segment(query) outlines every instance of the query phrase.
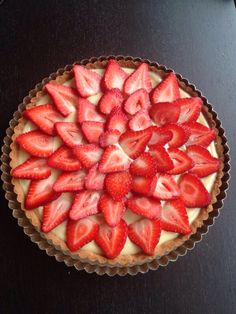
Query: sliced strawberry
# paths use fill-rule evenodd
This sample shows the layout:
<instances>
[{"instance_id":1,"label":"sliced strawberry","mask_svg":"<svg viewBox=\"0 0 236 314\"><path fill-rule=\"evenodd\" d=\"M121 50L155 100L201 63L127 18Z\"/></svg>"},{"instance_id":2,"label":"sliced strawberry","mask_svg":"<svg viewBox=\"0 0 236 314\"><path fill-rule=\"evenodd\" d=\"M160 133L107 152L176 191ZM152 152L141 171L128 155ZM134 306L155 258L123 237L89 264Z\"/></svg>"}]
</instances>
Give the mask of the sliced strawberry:
<instances>
[{"instance_id":1,"label":"sliced strawberry","mask_svg":"<svg viewBox=\"0 0 236 314\"><path fill-rule=\"evenodd\" d=\"M54 124L59 121L62 121L63 118L60 113L56 110L54 106L49 104L48 104L37 106L27 109L23 114L26 118L30 120L41 130L49 135L55 135Z\"/></svg>"},{"instance_id":2,"label":"sliced strawberry","mask_svg":"<svg viewBox=\"0 0 236 314\"><path fill-rule=\"evenodd\" d=\"M188 216L183 202L181 199L166 201L161 211L161 228L166 231L184 234L188 234L191 233L191 229L189 223Z\"/></svg>"},{"instance_id":3,"label":"sliced strawberry","mask_svg":"<svg viewBox=\"0 0 236 314\"><path fill-rule=\"evenodd\" d=\"M104 187L105 174L100 172L98 169L98 164L97 164L90 168L85 180L85 187L89 190L102 190Z\"/></svg>"},{"instance_id":4,"label":"sliced strawberry","mask_svg":"<svg viewBox=\"0 0 236 314\"><path fill-rule=\"evenodd\" d=\"M85 168L90 168L96 164L97 163L98 163L101 158L103 151L98 145L92 144L85 144L83 145L79 145L73 149L73 152Z\"/></svg>"},{"instance_id":5,"label":"sliced strawberry","mask_svg":"<svg viewBox=\"0 0 236 314\"><path fill-rule=\"evenodd\" d=\"M190 132L190 136L186 144L187 146L192 145L200 145L206 147L216 138L216 133L214 129L211 129L207 127L200 123L196 122L192 122L190 123L186 123L186 126L189 128Z\"/></svg>"},{"instance_id":6,"label":"sliced strawberry","mask_svg":"<svg viewBox=\"0 0 236 314\"><path fill-rule=\"evenodd\" d=\"M86 190L78 193L76 195L70 211L69 216L71 219L76 220L90 216L98 213L98 204L100 197L100 196L99 192Z\"/></svg>"},{"instance_id":7,"label":"sliced strawberry","mask_svg":"<svg viewBox=\"0 0 236 314\"><path fill-rule=\"evenodd\" d=\"M49 232L60 224L68 218L69 210L72 204L71 194L67 194L63 193L60 197L48 204L44 206L43 211L43 218L41 228L42 232L46 233Z\"/></svg>"},{"instance_id":8,"label":"sliced strawberry","mask_svg":"<svg viewBox=\"0 0 236 314\"><path fill-rule=\"evenodd\" d=\"M110 145L118 143L119 139L119 138L121 134L118 130L109 130L101 134L99 141L101 147L106 147Z\"/></svg>"},{"instance_id":9,"label":"sliced strawberry","mask_svg":"<svg viewBox=\"0 0 236 314\"><path fill-rule=\"evenodd\" d=\"M180 112L180 107L175 105L174 103L168 102L159 102L161 103L156 103L152 105L149 111L150 116L158 126L162 126L171 123L176 123L178 120Z\"/></svg>"},{"instance_id":10,"label":"sliced strawberry","mask_svg":"<svg viewBox=\"0 0 236 314\"><path fill-rule=\"evenodd\" d=\"M211 196L201 181L197 176L192 174L186 173L181 176L178 183L179 183L179 187L181 192L181 197L186 207L192 208L199 207L204 207L210 204L211 202Z\"/></svg>"},{"instance_id":11,"label":"sliced strawberry","mask_svg":"<svg viewBox=\"0 0 236 314\"><path fill-rule=\"evenodd\" d=\"M28 190L25 201L25 207L28 211L28 209L33 209L51 202L56 199L60 196L60 193L57 193L52 189L55 179L52 174L51 176L45 179L41 180L31 181Z\"/></svg>"},{"instance_id":12,"label":"sliced strawberry","mask_svg":"<svg viewBox=\"0 0 236 314\"><path fill-rule=\"evenodd\" d=\"M154 89L152 93L151 99L152 103L166 102L171 102L179 98L180 98L179 88L178 83L176 76L173 72L170 72L164 79L164 80L159 83Z\"/></svg>"},{"instance_id":13,"label":"sliced strawberry","mask_svg":"<svg viewBox=\"0 0 236 314\"><path fill-rule=\"evenodd\" d=\"M124 108L126 112L132 115L133 115L142 109L145 110L147 110L150 106L151 105L148 92L144 89L143 88L135 91L130 95L128 97L124 103Z\"/></svg>"},{"instance_id":14,"label":"sliced strawberry","mask_svg":"<svg viewBox=\"0 0 236 314\"><path fill-rule=\"evenodd\" d=\"M118 147L114 145L112 145L107 147L104 151L99 164L99 171L105 173L115 172L119 171L123 171L128 169L130 165L130 161L127 155Z\"/></svg>"},{"instance_id":15,"label":"sliced strawberry","mask_svg":"<svg viewBox=\"0 0 236 314\"><path fill-rule=\"evenodd\" d=\"M70 113L75 111L74 107L76 103L78 100L78 94L76 90L72 88L58 84L50 83L49 83L45 85L46 89L53 101L55 105L60 112L63 116L68 116Z\"/></svg>"},{"instance_id":16,"label":"sliced strawberry","mask_svg":"<svg viewBox=\"0 0 236 314\"><path fill-rule=\"evenodd\" d=\"M99 105L100 111L105 114L110 114L113 108L117 107L121 107L123 100L123 96L120 90L116 88L108 91L100 98Z\"/></svg>"},{"instance_id":17,"label":"sliced strawberry","mask_svg":"<svg viewBox=\"0 0 236 314\"><path fill-rule=\"evenodd\" d=\"M122 133L126 132L128 119L120 107L116 107L114 108L113 108L107 119L107 129L110 130L117 130L121 133Z\"/></svg>"},{"instance_id":18,"label":"sliced strawberry","mask_svg":"<svg viewBox=\"0 0 236 314\"><path fill-rule=\"evenodd\" d=\"M77 251L78 250L85 245L95 239L99 229L99 225L91 219L89 218L85 218L76 221L72 220L69 219L67 223L66 232L66 243L71 252Z\"/></svg>"},{"instance_id":19,"label":"sliced strawberry","mask_svg":"<svg viewBox=\"0 0 236 314\"><path fill-rule=\"evenodd\" d=\"M74 65L74 69L73 67L75 78L76 86L79 93L82 97L88 97L96 94L100 92L100 86L101 76L95 72L84 67L85 66L78 65Z\"/></svg>"},{"instance_id":20,"label":"sliced strawberry","mask_svg":"<svg viewBox=\"0 0 236 314\"><path fill-rule=\"evenodd\" d=\"M180 107L180 113L178 121L178 123L182 123L193 122L197 120L200 114L202 106L203 103L201 98L199 97L191 97L189 98L182 98L175 101L175 105L179 105Z\"/></svg>"},{"instance_id":21,"label":"sliced strawberry","mask_svg":"<svg viewBox=\"0 0 236 314\"><path fill-rule=\"evenodd\" d=\"M98 112L95 105L91 103L88 99L80 98L78 99L77 106L78 110L77 111L77 120L80 124L81 123L85 121L93 121L104 122L105 120L103 115L99 113Z\"/></svg>"},{"instance_id":22,"label":"sliced strawberry","mask_svg":"<svg viewBox=\"0 0 236 314\"><path fill-rule=\"evenodd\" d=\"M153 178L149 178L138 176L134 177L133 178L131 188L132 191L143 195L150 196L154 192L156 185L156 176Z\"/></svg>"},{"instance_id":23,"label":"sliced strawberry","mask_svg":"<svg viewBox=\"0 0 236 314\"><path fill-rule=\"evenodd\" d=\"M161 174L157 175L157 181L156 186L154 191L153 196L159 199L164 200L175 199L179 197L180 196L180 192L179 188L177 184L171 176L167 174Z\"/></svg>"},{"instance_id":24,"label":"sliced strawberry","mask_svg":"<svg viewBox=\"0 0 236 314\"><path fill-rule=\"evenodd\" d=\"M16 138L16 142L27 152L31 155L38 157L48 157L53 154L54 148L54 138L38 130L34 130L26 133L24 133L20 135Z\"/></svg>"},{"instance_id":25,"label":"sliced strawberry","mask_svg":"<svg viewBox=\"0 0 236 314\"><path fill-rule=\"evenodd\" d=\"M50 176L51 172L50 167L47 166L47 162L46 159L41 159L33 157L31 157L28 159L23 163L19 165L15 168L12 170L11 175L16 178L25 179L33 179L35 180L44 179Z\"/></svg>"},{"instance_id":26,"label":"sliced strawberry","mask_svg":"<svg viewBox=\"0 0 236 314\"><path fill-rule=\"evenodd\" d=\"M102 133L103 133L104 129L104 124L103 122L91 121L84 121L82 124L82 130L85 136L89 143L97 143L99 142L99 138Z\"/></svg>"},{"instance_id":27,"label":"sliced strawberry","mask_svg":"<svg viewBox=\"0 0 236 314\"><path fill-rule=\"evenodd\" d=\"M194 165L193 160L183 151L176 148L169 148L168 151L168 153L174 165L173 169L169 170L168 173L174 175L183 173L191 169Z\"/></svg>"},{"instance_id":28,"label":"sliced strawberry","mask_svg":"<svg viewBox=\"0 0 236 314\"><path fill-rule=\"evenodd\" d=\"M62 145L64 146L60 146L48 159L47 164L51 167L66 171L73 171L80 170L82 166L78 159L76 159L74 155L72 153L71 149L66 146Z\"/></svg>"},{"instance_id":29,"label":"sliced strawberry","mask_svg":"<svg viewBox=\"0 0 236 314\"><path fill-rule=\"evenodd\" d=\"M114 88L116 88L122 91L124 82L127 77L127 75L122 69L116 60L112 59L110 59L107 64L106 69L101 82L103 90L110 90Z\"/></svg>"},{"instance_id":30,"label":"sliced strawberry","mask_svg":"<svg viewBox=\"0 0 236 314\"><path fill-rule=\"evenodd\" d=\"M132 182L132 178L130 174L125 171L121 171L123 172L110 173L106 175L105 182L105 187L107 191L111 196L114 200L118 201L122 200L122 199L130 190Z\"/></svg>"},{"instance_id":31,"label":"sliced strawberry","mask_svg":"<svg viewBox=\"0 0 236 314\"><path fill-rule=\"evenodd\" d=\"M101 212L103 212L104 217L106 222L110 227L114 227L118 225L120 223L122 215L126 209L123 201L118 201L112 200L114 199L107 194L105 192L101 197L98 205Z\"/></svg>"},{"instance_id":32,"label":"sliced strawberry","mask_svg":"<svg viewBox=\"0 0 236 314\"><path fill-rule=\"evenodd\" d=\"M142 219L133 223L128 226L128 236L132 242L136 244L138 246L148 255L154 255L154 251L159 241L161 232L160 224L160 220L159 219L154 221L147 219Z\"/></svg>"},{"instance_id":33,"label":"sliced strawberry","mask_svg":"<svg viewBox=\"0 0 236 314\"><path fill-rule=\"evenodd\" d=\"M103 251L107 258L112 259L113 259L119 255L123 248L126 241L127 235L127 226L125 221L121 219L120 223L115 227L110 227L104 223L99 226L99 231L95 239L95 240L98 245Z\"/></svg>"},{"instance_id":34,"label":"sliced strawberry","mask_svg":"<svg viewBox=\"0 0 236 314\"><path fill-rule=\"evenodd\" d=\"M144 130L145 129L151 126L152 124L151 120L148 113L146 111L142 110L141 110L138 112L130 119L129 124L129 128L134 131Z\"/></svg>"},{"instance_id":35,"label":"sliced strawberry","mask_svg":"<svg viewBox=\"0 0 236 314\"><path fill-rule=\"evenodd\" d=\"M152 87L151 81L149 76L149 72L148 65L145 63L141 63L137 69L127 78L124 84L124 90L125 94L131 94L139 89L143 88L144 89L149 93L151 91Z\"/></svg>"},{"instance_id":36,"label":"sliced strawberry","mask_svg":"<svg viewBox=\"0 0 236 314\"><path fill-rule=\"evenodd\" d=\"M165 172L170 170L173 169L174 165L169 155L163 146L159 145L150 145L149 149L149 153L151 154L154 159L156 164L157 172Z\"/></svg>"},{"instance_id":37,"label":"sliced strawberry","mask_svg":"<svg viewBox=\"0 0 236 314\"><path fill-rule=\"evenodd\" d=\"M154 177L157 172L157 165L155 160L150 153L146 152L143 152L138 158L133 161L130 167L130 173L135 176Z\"/></svg>"},{"instance_id":38,"label":"sliced strawberry","mask_svg":"<svg viewBox=\"0 0 236 314\"><path fill-rule=\"evenodd\" d=\"M78 170L80 171L68 172L64 172L58 177L53 186L53 190L57 192L66 192L79 191L83 189L84 185L85 178L86 176L86 172L83 170Z\"/></svg>"},{"instance_id":39,"label":"sliced strawberry","mask_svg":"<svg viewBox=\"0 0 236 314\"><path fill-rule=\"evenodd\" d=\"M127 200L127 205L130 210L137 214L145 217L151 219L158 219L160 218L161 206L160 201L154 198L148 197L138 197L134 196Z\"/></svg>"},{"instance_id":40,"label":"sliced strawberry","mask_svg":"<svg viewBox=\"0 0 236 314\"><path fill-rule=\"evenodd\" d=\"M165 131L169 131L172 133L172 137L170 141L168 143L169 147L176 148L181 146L185 144L188 139L190 135L189 129L184 125L174 124L176 123L171 123L166 125L161 128Z\"/></svg>"},{"instance_id":41,"label":"sliced strawberry","mask_svg":"<svg viewBox=\"0 0 236 314\"><path fill-rule=\"evenodd\" d=\"M170 141L172 137L172 133L170 131L166 130L161 127L153 126L150 127L150 128L152 132L152 135L150 140L148 144L149 145L160 145L164 146L166 143Z\"/></svg>"},{"instance_id":42,"label":"sliced strawberry","mask_svg":"<svg viewBox=\"0 0 236 314\"><path fill-rule=\"evenodd\" d=\"M139 131L128 131L121 135L119 142L122 148L129 157L133 159L137 158L140 154L144 152L147 144L149 141L151 137L152 133L151 129L147 129Z\"/></svg>"},{"instance_id":43,"label":"sliced strawberry","mask_svg":"<svg viewBox=\"0 0 236 314\"><path fill-rule=\"evenodd\" d=\"M55 124L55 128L57 133L65 144L68 146L73 148L74 147L80 144L84 144L83 135L80 129L77 125L76 123L70 122L58 122L56 123Z\"/></svg>"},{"instance_id":44,"label":"sliced strawberry","mask_svg":"<svg viewBox=\"0 0 236 314\"><path fill-rule=\"evenodd\" d=\"M203 177L208 176L208 175L218 171L220 169L221 163L219 159L212 156L209 151L205 148L197 145L192 145L187 147L187 152L188 156L192 159L194 163L194 167L189 171L194 174L195 174L199 177Z\"/></svg>"}]
</instances>

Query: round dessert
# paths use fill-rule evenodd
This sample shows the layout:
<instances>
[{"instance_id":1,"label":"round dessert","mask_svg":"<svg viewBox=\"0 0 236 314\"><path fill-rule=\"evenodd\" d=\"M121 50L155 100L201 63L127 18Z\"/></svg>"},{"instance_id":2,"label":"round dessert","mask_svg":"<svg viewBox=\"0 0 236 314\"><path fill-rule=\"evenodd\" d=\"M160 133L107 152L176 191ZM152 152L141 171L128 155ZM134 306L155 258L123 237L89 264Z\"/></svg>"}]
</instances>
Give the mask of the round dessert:
<instances>
[{"instance_id":1,"label":"round dessert","mask_svg":"<svg viewBox=\"0 0 236 314\"><path fill-rule=\"evenodd\" d=\"M191 88L186 88L172 71L167 72L162 69L140 61L110 59L102 61L90 62L85 65L75 64L71 70L63 71L53 80L47 81L41 90L28 103L22 117L14 130L10 155L14 190L26 216L39 233L44 235L49 242L64 253L82 261L112 266L139 265L160 257L177 248L200 228L213 209L212 204L216 202L223 173L224 160L222 143L212 115L203 101Z\"/></svg>"}]
</instances>

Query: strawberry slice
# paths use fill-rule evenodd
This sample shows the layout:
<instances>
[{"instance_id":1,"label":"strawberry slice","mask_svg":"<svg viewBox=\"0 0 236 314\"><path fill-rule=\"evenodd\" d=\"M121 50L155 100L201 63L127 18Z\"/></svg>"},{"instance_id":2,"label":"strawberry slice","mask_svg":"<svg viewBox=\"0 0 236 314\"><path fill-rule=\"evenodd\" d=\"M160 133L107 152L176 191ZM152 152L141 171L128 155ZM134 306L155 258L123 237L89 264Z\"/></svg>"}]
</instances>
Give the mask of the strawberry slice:
<instances>
[{"instance_id":1,"label":"strawberry slice","mask_svg":"<svg viewBox=\"0 0 236 314\"><path fill-rule=\"evenodd\" d=\"M125 210L126 209L123 201L116 201L111 198L108 194L104 193L101 197L98 205L101 212L103 212L104 217L106 222L110 227L114 227L118 225L120 223L121 219L122 216Z\"/></svg>"},{"instance_id":2,"label":"strawberry slice","mask_svg":"<svg viewBox=\"0 0 236 314\"><path fill-rule=\"evenodd\" d=\"M59 122L55 123L55 128L57 133L65 144L70 147L72 148L84 142L83 137L83 135L80 129L77 125L76 123L70 122Z\"/></svg>"},{"instance_id":3,"label":"strawberry slice","mask_svg":"<svg viewBox=\"0 0 236 314\"><path fill-rule=\"evenodd\" d=\"M160 220L159 219L154 221L147 219L142 219L133 223L128 226L128 236L132 242L136 244L138 246L148 255L154 255L154 251L159 241L161 232L160 224Z\"/></svg>"},{"instance_id":4,"label":"strawberry slice","mask_svg":"<svg viewBox=\"0 0 236 314\"><path fill-rule=\"evenodd\" d=\"M163 146L159 145L150 145L149 150L149 152L154 159L155 160L157 172L165 172L170 170L173 169L174 165L169 155Z\"/></svg>"},{"instance_id":5,"label":"strawberry slice","mask_svg":"<svg viewBox=\"0 0 236 314\"><path fill-rule=\"evenodd\" d=\"M211 129L205 126L200 123L196 122L189 122L191 123L186 123L186 126L189 128L190 132L190 136L186 144L187 146L192 145L200 145L206 147L216 138L216 133L214 129Z\"/></svg>"},{"instance_id":6,"label":"strawberry slice","mask_svg":"<svg viewBox=\"0 0 236 314\"><path fill-rule=\"evenodd\" d=\"M58 84L54 83L49 83L45 85L46 89L60 113L64 116L68 116L70 113L75 111L75 110L74 106L78 100L78 94L76 90L72 88Z\"/></svg>"},{"instance_id":7,"label":"strawberry slice","mask_svg":"<svg viewBox=\"0 0 236 314\"><path fill-rule=\"evenodd\" d=\"M105 120L103 115L97 112L96 106L89 101L88 99L80 98L79 99L77 103L77 120L80 124L81 123L85 121L91 121L104 122Z\"/></svg>"},{"instance_id":8,"label":"strawberry slice","mask_svg":"<svg viewBox=\"0 0 236 314\"><path fill-rule=\"evenodd\" d=\"M54 148L54 137L47 135L44 133L38 130L34 130L26 133L24 133L20 135L16 138L16 142L27 152L31 155L38 157L48 157L53 154Z\"/></svg>"},{"instance_id":9,"label":"strawberry slice","mask_svg":"<svg viewBox=\"0 0 236 314\"><path fill-rule=\"evenodd\" d=\"M183 202L181 199L166 201L161 211L161 228L166 231L178 233L183 234L188 234L192 231L190 227L187 213Z\"/></svg>"},{"instance_id":10,"label":"strawberry slice","mask_svg":"<svg viewBox=\"0 0 236 314\"><path fill-rule=\"evenodd\" d=\"M86 190L78 193L76 195L69 214L70 219L75 220L76 220L90 216L98 213L98 204L100 197L100 196L99 192Z\"/></svg>"},{"instance_id":11,"label":"strawberry slice","mask_svg":"<svg viewBox=\"0 0 236 314\"><path fill-rule=\"evenodd\" d=\"M122 91L124 82L126 80L127 76L127 75L122 69L116 60L112 59L110 59L107 64L105 72L102 79L101 83L103 90L110 90L114 88L116 88Z\"/></svg>"},{"instance_id":12,"label":"strawberry slice","mask_svg":"<svg viewBox=\"0 0 236 314\"><path fill-rule=\"evenodd\" d=\"M144 130L145 129L151 126L152 124L151 120L148 113L145 111L141 110L138 112L130 119L129 124L129 128L134 131Z\"/></svg>"},{"instance_id":13,"label":"strawberry slice","mask_svg":"<svg viewBox=\"0 0 236 314\"><path fill-rule=\"evenodd\" d=\"M110 130L117 130L121 133L122 133L126 132L128 119L120 107L116 107L113 109L112 110L107 119L107 129Z\"/></svg>"},{"instance_id":14,"label":"strawberry slice","mask_svg":"<svg viewBox=\"0 0 236 314\"><path fill-rule=\"evenodd\" d=\"M95 72L84 67L85 66L78 65L74 65L74 69L73 67L75 77L75 81L77 89L79 93L82 97L88 97L96 94L100 92L100 86L101 76Z\"/></svg>"},{"instance_id":15,"label":"strawberry slice","mask_svg":"<svg viewBox=\"0 0 236 314\"><path fill-rule=\"evenodd\" d=\"M72 202L71 198L71 194L67 194L63 193L60 197L48 204L44 206L43 211L43 218L41 228L42 232L47 233L49 232L60 224L68 218L69 210L71 206Z\"/></svg>"},{"instance_id":16,"label":"strawberry slice","mask_svg":"<svg viewBox=\"0 0 236 314\"><path fill-rule=\"evenodd\" d=\"M143 152L138 158L133 161L130 167L130 173L135 176L154 177L157 172L157 165L155 160L150 153L146 152Z\"/></svg>"},{"instance_id":17,"label":"strawberry slice","mask_svg":"<svg viewBox=\"0 0 236 314\"><path fill-rule=\"evenodd\" d=\"M171 102L179 98L180 98L179 88L177 79L176 75L172 72L170 72L154 89L152 92L151 99L152 103L167 102Z\"/></svg>"},{"instance_id":18,"label":"strawberry slice","mask_svg":"<svg viewBox=\"0 0 236 314\"><path fill-rule=\"evenodd\" d=\"M99 105L100 111L105 114L110 114L113 108L117 107L121 107L123 100L123 96L120 90L116 88L115 88L108 91L100 98Z\"/></svg>"},{"instance_id":19,"label":"strawberry slice","mask_svg":"<svg viewBox=\"0 0 236 314\"><path fill-rule=\"evenodd\" d=\"M150 140L148 144L149 145L160 145L164 146L166 143L170 141L172 137L172 133L170 131L166 130L161 127L153 126L150 127L150 128L152 132L152 135Z\"/></svg>"},{"instance_id":20,"label":"strawberry slice","mask_svg":"<svg viewBox=\"0 0 236 314\"><path fill-rule=\"evenodd\" d=\"M178 121L178 123L182 123L195 122L198 118L200 114L202 106L203 103L201 98L199 97L191 97L187 98L183 98L179 99L174 102L176 106L177 105L180 106L180 113Z\"/></svg>"},{"instance_id":21,"label":"strawberry slice","mask_svg":"<svg viewBox=\"0 0 236 314\"><path fill-rule=\"evenodd\" d=\"M149 72L148 65L145 63L141 63L137 69L127 78L124 84L124 93L129 95L141 88L145 89L148 93L151 91L152 87L151 81L149 76Z\"/></svg>"},{"instance_id":22,"label":"strawberry slice","mask_svg":"<svg viewBox=\"0 0 236 314\"><path fill-rule=\"evenodd\" d=\"M92 144L85 144L83 145L79 145L73 149L73 152L85 168L90 168L96 164L97 163L98 163L101 158L103 151L98 145Z\"/></svg>"},{"instance_id":23,"label":"strawberry slice","mask_svg":"<svg viewBox=\"0 0 236 314\"><path fill-rule=\"evenodd\" d=\"M95 239L95 240L98 245L103 251L107 258L112 259L113 259L119 255L123 248L125 244L127 236L127 226L125 221L121 219L120 223L115 227L110 227L104 223L100 225L98 234L97 235Z\"/></svg>"},{"instance_id":24,"label":"strawberry slice","mask_svg":"<svg viewBox=\"0 0 236 314\"><path fill-rule=\"evenodd\" d=\"M97 143L99 142L99 138L102 133L103 133L104 129L104 124L103 122L91 121L84 121L82 124L82 130L85 136L89 143Z\"/></svg>"},{"instance_id":25,"label":"strawberry slice","mask_svg":"<svg viewBox=\"0 0 236 314\"><path fill-rule=\"evenodd\" d=\"M95 239L99 229L99 225L96 222L89 218L86 218L75 221L69 219L67 223L66 232L66 243L68 247L71 252L74 252L78 250L85 245Z\"/></svg>"},{"instance_id":26,"label":"strawberry slice","mask_svg":"<svg viewBox=\"0 0 236 314\"><path fill-rule=\"evenodd\" d=\"M178 121L180 112L180 107L175 105L174 103L168 102L159 102L161 103L156 103L152 105L149 111L150 116L158 126L163 126L170 123L175 123Z\"/></svg>"},{"instance_id":27,"label":"strawberry slice","mask_svg":"<svg viewBox=\"0 0 236 314\"><path fill-rule=\"evenodd\" d=\"M120 201L130 190L132 182L132 178L130 174L125 171L121 171L123 172L110 173L106 175L105 182L105 187L107 191L115 201Z\"/></svg>"},{"instance_id":28,"label":"strawberry slice","mask_svg":"<svg viewBox=\"0 0 236 314\"><path fill-rule=\"evenodd\" d=\"M54 124L59 121L62 121L63 118L60 113L56 110L54 106L49 104L45 104L45 105L36 106L28 109L23 113L24 117L25 117L30 120L41 130L49 135L55 135Z\"/></svg>"},{"instance_id":29,"label":"strawberry slice","mask_svg":"<svg viewBox=\"0 0 236 314\"><path fill-rule=\"evenodd\" d=\"M172 133L172 137L170 141L168 143L169 147L176 148L177 148L185 144L187 141L190 135L189 129L184 125L174 124L176 123L171 123L166 125L161 128L165 131L169 131Z\"/></svg>"},{"instance_id":30,"label":"strawberry slice","mask_svg":"<svg viewBox=\"0 0 236 314\"><path fill-rule=\"evenodd\" d=\"M194 167L189 171L194 174L195 174L199 177L204 177L216 172L220 169L221 163L219 159L212 156L209 151L205 148L197 145L192 145L187 147L187 152L188 156L192 159L194 163Z\"/></svg>"},{"instance_id":31,"label":"strawberry slice","mask_svg":"<svg viewBox=\"0 0 236 314\"><path fill-rule=\"evenodd\" d=\"M99 141L101 147L106 147L110 145L118 143L119 139L119 138L121 134L118 130L109 130L101 134Z\"/></svg>"},{"instance_id":32,"label":"strawberry slice","mask_svg":"<svg viewBox=\"0 0 236 314\"><path fill-rule=\"evenodd\" d=\"M85 187L89 190L102 190L104 187L105 174L101 173L98 169L98 164L97 164L90 168L85 180Z\"/></svg>"},{"instance_id":33,"label":"strawberry slice","mask_svg":"<svg viewBox=\"0 0 236 314\"><path fill-rule=\"evenodd\" d=\"M156 176L152 178L148 177L134 176L136 177L133 177L131 188L132 191L143 195L150 196L154 192L156 185Z\"/></svg>"},{"instance_id":34,"label":"strawberry slice","mask_svg":"<svg viewBox=\"0 0 236 314\"><path fill-rule=\"evenodd\" d=\"M199 207L204 207L210 204L211 202L211 196L201 181L197 176L192 174L186 173L181 176L178 183L179 183L179 187L181 192L181 197L186 207L192 208Z\"/></svg>"},{"instance_id":35,"label":"strawberry slice","mask_svg":"<svg viewBox=\"0 0 236 314\"><path fill-rule=\"evenodd\" d=\"M64 172L58 177L53 186L53 190L57 192L69 192L82 190L84 186L85 176L86 178L86 172L83 170L78 170L80 171L68 172Z\"/></svg>"},{"instance_id":36,"label":"strawberry slice","mask_svg":"<svg viewBox=\"0 0 236 314\"><path fill-rule=\"evenodd\" d=\"M147 129L139 131L128 131L121 135L120 140L119 138L119 143L124 151L129 157L133 159L137 158L140 154L144 152L147 144L151 138L152 132L150 128L147 128Z\"/></svg>"},{"instance_id":37,"label":"strawberry slice","mask_svg":"<svg viewBox=\"0 0 236 314\"><path fill-rule=\"evenodd\" d=\"M158 219L160 218L161 206L160 201L154 198L148 197L138 197L134 196L127 200L127 205L130 210L137 214L145 217L152 220Z\"/></svg>"},{"instance_id":38,"label":"strawberry slice","mask_svg":"<svg viewBox=\"0 0 236 314\"><path fill-rule=\"evenodd\" d=\"M51 174L51 172L50 167L47 166L47 162L45 159L41 159L33 157L31 157L28 159L23 163L19 165L15 168L12 170L11 175L16 178L23 179L32 179L36 180L48 178Z\"/></svg>"},{"instance_id":39,"label":"strawberry slice","mask_svg":"<svg viewBox=\"0 0 236 314\"><path fill-rule=\"evenodd\" d=\"M25 201L25 207L27 210L36 208L40 206L46 205L46 204L51 202L56 199L60 196L60 193L57 193L52 189L55 179L53 175L51 175L51 176L45 179L41 180L31 181L28 190Z\"/></svg>"},{"instance_id":40,"label":"strawberry slice","mask_svg":"<svg viewBox=\"0 0 236 314\"><path fill-rule=\"evenodd\" d=\"M169 148L168 151L168 153L174 165L173 169L169 170L168 173L173 175L180 174L189 170L194 166L193 160L183 151L176 148Z\"/></svg>"},{"instance_id":41,"label":"strawberry slice","mask_svg":"<svg viewBox=\"0 0 236 314\"><path fill-rule=\"evenodd\" d=\"M157 181L155 189L153 193L153 196L159 199L164 200L175 199L179 197L180 196L180 192L179 188L177 184L171 176L167 174L161 174L157 175Z\"/></svg>"},{"instance_id":42,"label":"strawberry slice","mask_svg":"<svg viewBox=\"0 0 236 314\"><path fill-rule=\"evenodd\" d=\"M66 171L73 171L80 170L81 168L81 164L78 159L77 160L73 154L72 155L71 149L63 145L64 146L59 147L48 159L47 164L51 167Z\"/></svg>"},{"instance_id":43,"label":"strawberry slice","mask_svg":"<svg viewBox=\"0 0 236 314\"><path fill-rule=\"evenodd\" d=\"M114 145L112 145L107 147L104 151L101 159L99 165L99 171L105 173L115 172L119 171L123 171L128 169L130 165L130 161L127 155L118 147Z\"/></svg>"},{"instance_id":44,"label":"strawberry slice","mask_svg":"<svg viewBox=\"0 0 236 314\"><path fill-rule=\"evenodd\" d=\"M124 103L124 108L126 112L132 115L133 115L139 111L139 110L144 109L142 110L147 110L150 106L151 105L148 92L143 88L137 90L130 95L128 97Z\"/></svg>"}]
</instances>

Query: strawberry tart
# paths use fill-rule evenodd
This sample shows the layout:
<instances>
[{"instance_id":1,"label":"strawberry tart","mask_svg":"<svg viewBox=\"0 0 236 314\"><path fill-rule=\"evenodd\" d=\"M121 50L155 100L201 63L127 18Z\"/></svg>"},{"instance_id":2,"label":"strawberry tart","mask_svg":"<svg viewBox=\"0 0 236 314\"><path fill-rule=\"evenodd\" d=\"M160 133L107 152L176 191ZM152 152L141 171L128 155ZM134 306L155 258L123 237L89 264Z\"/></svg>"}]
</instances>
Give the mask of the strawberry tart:
<instances>
[{"instance_id":1,"label":"strawberry tart","mask_svg":"<svg viewBox=\"0 0 236 314\"><path fill-rule=\"evenodd\" d=\"M19 203L27 218L41 236L47 239L49 243L74 259L105 265L139 265L160 257L177 248L201 227L211 211L216 200L223 173L224 160L222 143L212 115L204 103L204 99L189 87L184 86L175 73L141 61L108 59L110 60L91 62L84 65L74 64L73 68L44 83L42 88L28 103L13 133L10 153L12 182Z\"/></svg>"}]
</instances>

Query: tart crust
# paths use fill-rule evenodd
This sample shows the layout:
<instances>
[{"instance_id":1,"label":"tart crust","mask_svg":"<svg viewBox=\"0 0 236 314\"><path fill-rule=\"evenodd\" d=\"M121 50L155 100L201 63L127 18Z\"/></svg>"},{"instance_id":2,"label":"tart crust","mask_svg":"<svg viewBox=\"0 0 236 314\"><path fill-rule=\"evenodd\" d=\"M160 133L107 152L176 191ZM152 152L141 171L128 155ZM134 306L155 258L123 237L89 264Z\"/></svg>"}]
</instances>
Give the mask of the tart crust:
<instances>
[{"instance_id":1,"label":"tart crust","mask_svg":"<svg viewBox=\"0 0 236 314\"><path fill-rule=\"evenodd\" d=\"M205 208L201 208L199 214L191 225L192 233L188 235L178 235L175 239L169 240L160 245L157 246L153 256L148 256L142 252L130 255L120 255L112 260L98 254L85 250L81 249L73 253L69 251L64 241L51 232L45 234L40 231L41 223L38 211L24 209L24 193L19 181L19 179L12 178L12 183L14 187L14 191L17 196L17 201L21 204L21 208L24 212L29 221L40 235L47 240L49 244L55 246L55 248L70 256L75 259L92 264L96 264L112 266L128 266L141 265L150 262L155 259L161 257L178 248L194 234L198 231L196 230L204 225L204 221L208 219L209 215L213 210L214 203L216 203L222 182L224 163L224 149L221 138L218 133L218 130L212 114L206 105L206 100L204 97L194 90L193 86L189 85L182 77L177 74L179 85L182 89L192 96L198 96L202 98L203 102L202 112L210 127L215 129L217 136L215 142L216 151L221 161L221 167L217 174L214 184L211 190L212 201L210 205ZM20 118L18 124L14 129L14 133L12 136L12 142L10 146L11 150L10 155L10 166L13 170L17 165L18 146L15 140L18 135L22 134L26 121L24 118ZM44 85L50 81L52 83L56 82L62 84L66 81L73 78L72 70L68 71L65 71L56 77L55 80L47 80L42 84ZM118 60L118 62L122 67L136 68L142 61L125 60ZM28 108L35 106L37 101L47 93L42 89L36 93L36 96L31 98L30 102L25 106ZM88 69L103 68L107 65L107 60L84 64ZM167 71L154 65L149 65L149 70L158 73L162 78L166 75Z\"/></svg>"}]
</instances>

